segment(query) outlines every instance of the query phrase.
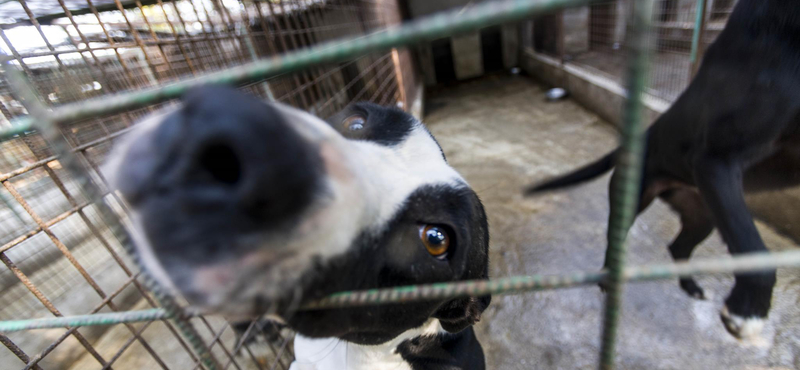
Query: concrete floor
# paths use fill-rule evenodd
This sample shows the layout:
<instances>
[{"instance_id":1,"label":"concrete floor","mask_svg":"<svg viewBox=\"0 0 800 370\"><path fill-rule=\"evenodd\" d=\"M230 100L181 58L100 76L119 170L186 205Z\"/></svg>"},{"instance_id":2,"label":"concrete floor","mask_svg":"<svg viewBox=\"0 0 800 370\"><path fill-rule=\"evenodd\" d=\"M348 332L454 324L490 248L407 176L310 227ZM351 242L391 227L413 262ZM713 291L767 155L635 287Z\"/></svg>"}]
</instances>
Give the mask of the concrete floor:
<instances>
[{"instance_id":1,"label":"concrete floor","mask_svg":"<svg viewBox=\"0 0 800 370\"><path fill-rule=\"evenodd\" d=\"M616 134L611 126L570 100L553 103L544 102L543 88L523 76L495 76L428 93L426 123L439 140L451 164L464 175L483 200L489 216L491 239L491 276L496 277L531 274L550 274L600 269L604 256L608 177L568 191L523 200L519 192L525 184L567 171L601 156L615 146ZM717 315L734 280L729 276L702 277L697 279L711 298L703 302L687 297L674 281L639 283L627 285L618 348L619 369L800 369L800 271L780 270L769 322L760 341L743 344L726 333ZM598 358L603 296L598 288L592 287L495 297L476 330L486 352L489 369L595 369ZM666 246L678 232L678 219L663 203L653 204L637 221L630 232L629 264L670 262ZM797 248L796 244L761 223L757 224L767 245L773 250ZM729 256L717 233L696 249L695 256L705 258Z\"/></svg>"}]
</instances>

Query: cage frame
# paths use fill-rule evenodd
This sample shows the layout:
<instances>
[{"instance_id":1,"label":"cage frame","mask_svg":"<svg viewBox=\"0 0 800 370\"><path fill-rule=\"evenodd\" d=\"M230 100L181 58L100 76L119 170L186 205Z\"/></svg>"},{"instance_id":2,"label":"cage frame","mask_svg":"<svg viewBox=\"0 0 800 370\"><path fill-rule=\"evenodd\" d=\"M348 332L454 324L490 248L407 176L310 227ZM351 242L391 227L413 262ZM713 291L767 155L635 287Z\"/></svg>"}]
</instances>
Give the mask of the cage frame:
<instances>
[{"instance_id":1,"label":"cage frame","mask_svg":"<svg viewBox=\"0 0 800 370\"><path fill-rule=\"evenodd\" d=\"M198 74L196 78L146 90L93 99L49 109L43 104L26 76L9 64L10 58L2 60L3 70L13 91L22 101L30 117L16 122L12 128L0 132L0 138L7 138L35 129L50 143L56 154L2 176L3 186L24 206L24 200L6 180L31 169L41 167L48 169L47 163L58 160L78 181L85 203L69 199L73 208L62 217L77 213L90 204L97 205L104 221L128 251L132 250L130 238L118 215L105 199L115 196L93 181L78 155L85 147L73 147L60 132L60 125L89 118L128 111L179 97L193 87L204 85L237 85L256 82L281 73L305 71L324 64L348 60L377 51L389 51L423 41L462 33L484 27L523 20L532 16L571 7L600 2L596 0L508 0L481 4L462 12L446 12L373 33L360 38L329 42L210 74ZM795 251L651 266L625 267L625 239L635 213L637 179L641 176L644 128L641 111L649 54L647 45L651 20L653 0L642 0L634 12L627 70L628 94L624 109L621 153L617 166L623 178L612 191L612 201L620 203L619 213L611 216L608 271L599 272L581 272L569 275L514 277L484 281L461 282L412 287L402 287L360 292L345 292L307 305L315 308L342 307L478 294L499 294L569 287L600 282L608 283L603 330L600 369L613 369L617 325L620 317L620 293L625 282L664 279L702 274L768 270L780 267L800 267L800 252ZM189 319L198 313L186 311L144 274L129 273L129 280L119 291L131 284L152 292L162 308L144 311L0 322L0 341L27 364L34 362L2 333L46 327L69 327L68 335L76 335L74 328L91 325L104 325L170 319L179 330L182 338L192 346L197 364L209 369L228 368L234 359L222 367ZM48 234L48 223L30 211L40 230ZM13 271L13 264L3 253L12 247L0 247L0 259ZM104 296L103 307L119 292ZM128 131L124 130L102 140L110 140ZM139 339L133 328L131 341ZM51 311L56 317L61 314L52 306ZM41 30L30 12L34 27ZM219 342L220 331L211 343ZM242 341L235 347L235 353L243 345ZM20 270L18 276L25 282L24 275ZM697 16L698 27L704 17ZM145 282L137 286L140 275ZM65 16L70 16L65 6Z\"/></svg>"}]
</instances>

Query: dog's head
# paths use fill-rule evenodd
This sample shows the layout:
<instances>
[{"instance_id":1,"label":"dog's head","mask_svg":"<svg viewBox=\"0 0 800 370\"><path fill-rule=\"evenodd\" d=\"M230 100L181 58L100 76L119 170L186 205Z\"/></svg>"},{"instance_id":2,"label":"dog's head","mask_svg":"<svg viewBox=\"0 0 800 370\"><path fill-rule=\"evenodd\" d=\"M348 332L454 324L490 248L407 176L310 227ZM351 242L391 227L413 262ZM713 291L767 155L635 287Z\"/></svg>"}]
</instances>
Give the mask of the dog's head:
<instances>
[{"instance_id":1,"label":"dog's head","mask_svg":"<svg viewBox=\"0 0 800 370\"><path fill-rule=\"evenodd\" d=\"M275 309L300 333L312 337L337 337L362 344L381 343L435 316L447 331L456 332L473 323L490 302L488 296L398 305L296 312L290 308L304 300L320 298L336 292L487 277L488 225L481 201L460 175L448 165L435 139L419 121L399 110L363 103L355 104L326 121L282 104L268 104L232 88L198 88L187 95L180 106L144 121L118 145L107 166L112 182L131 206L137 250L144 267L164 286L183 295L191 304L230 316L253 316Z\"/></svg>"}]
</instances>

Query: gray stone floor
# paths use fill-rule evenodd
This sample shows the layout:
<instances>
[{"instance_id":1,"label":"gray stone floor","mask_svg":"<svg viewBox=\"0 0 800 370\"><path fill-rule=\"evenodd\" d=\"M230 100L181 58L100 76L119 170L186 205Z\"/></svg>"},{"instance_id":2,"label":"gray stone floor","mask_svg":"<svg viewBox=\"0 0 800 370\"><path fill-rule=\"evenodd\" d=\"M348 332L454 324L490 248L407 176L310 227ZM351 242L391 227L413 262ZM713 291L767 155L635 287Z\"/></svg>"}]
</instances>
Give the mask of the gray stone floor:
<instances>
[{"instance_id":1,"label":"gray stone floor","mask_svg":"<svg viewBox=\"0 0 800 370\"><path fill-rule=\"evenodd\" d=\"M495 76L428 93L426 122L439 141L452 165L464 175L485 203L489 217L491 237L491 276L496 277L530 274L550 274L600 269L604 255L607 208L607 176L584 186L531 199L521 198L520 191L525 184L567 171L603 155L615 146L616 135L611 126L570 100L553 103L544 102L543 88L524 76ZM732 276L701 277L697 279L711 299L704 301L692 300L680 290L676 281L649 282L627 285L618 348L620 369L800 369L800 271L781 270L769 322L760 342L741 343L726 333L717 315L732 284ZM486 352L489 369L595 369L598 356L603 297L598 287L589 287L496 297L476 330ZM678 232L678 218L663 204L655 203L637 221L631 231L628 262L634 264L670 262L666 246ZM702 258L729 257L717 233L697 248L695 255ZM759 230L771 250L798 248L796 244L759 222Z\"/></svg>"}]
</instances>

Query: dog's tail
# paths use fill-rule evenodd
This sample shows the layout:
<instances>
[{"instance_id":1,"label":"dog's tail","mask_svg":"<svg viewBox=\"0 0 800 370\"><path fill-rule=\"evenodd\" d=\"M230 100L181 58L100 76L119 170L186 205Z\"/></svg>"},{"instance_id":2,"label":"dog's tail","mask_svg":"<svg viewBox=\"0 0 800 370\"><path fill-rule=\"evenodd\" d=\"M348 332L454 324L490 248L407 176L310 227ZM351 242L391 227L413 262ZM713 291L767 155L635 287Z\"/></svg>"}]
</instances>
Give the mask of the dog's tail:
<instances>
[{"instance_id":1,"label":"dog's tail","mask_svg":"<svg viewBox=\"0 0 800 370\"><path fill-rule=\"evenodd\" d=\"M538 184L531 185L524 190L524 195L529 196L540 192L567 187L575 185L592 179L610 170L614 167L614 160L616 156L617 149L594 162L568 174L557 177Z\"/></svg>"}]
</instances>

